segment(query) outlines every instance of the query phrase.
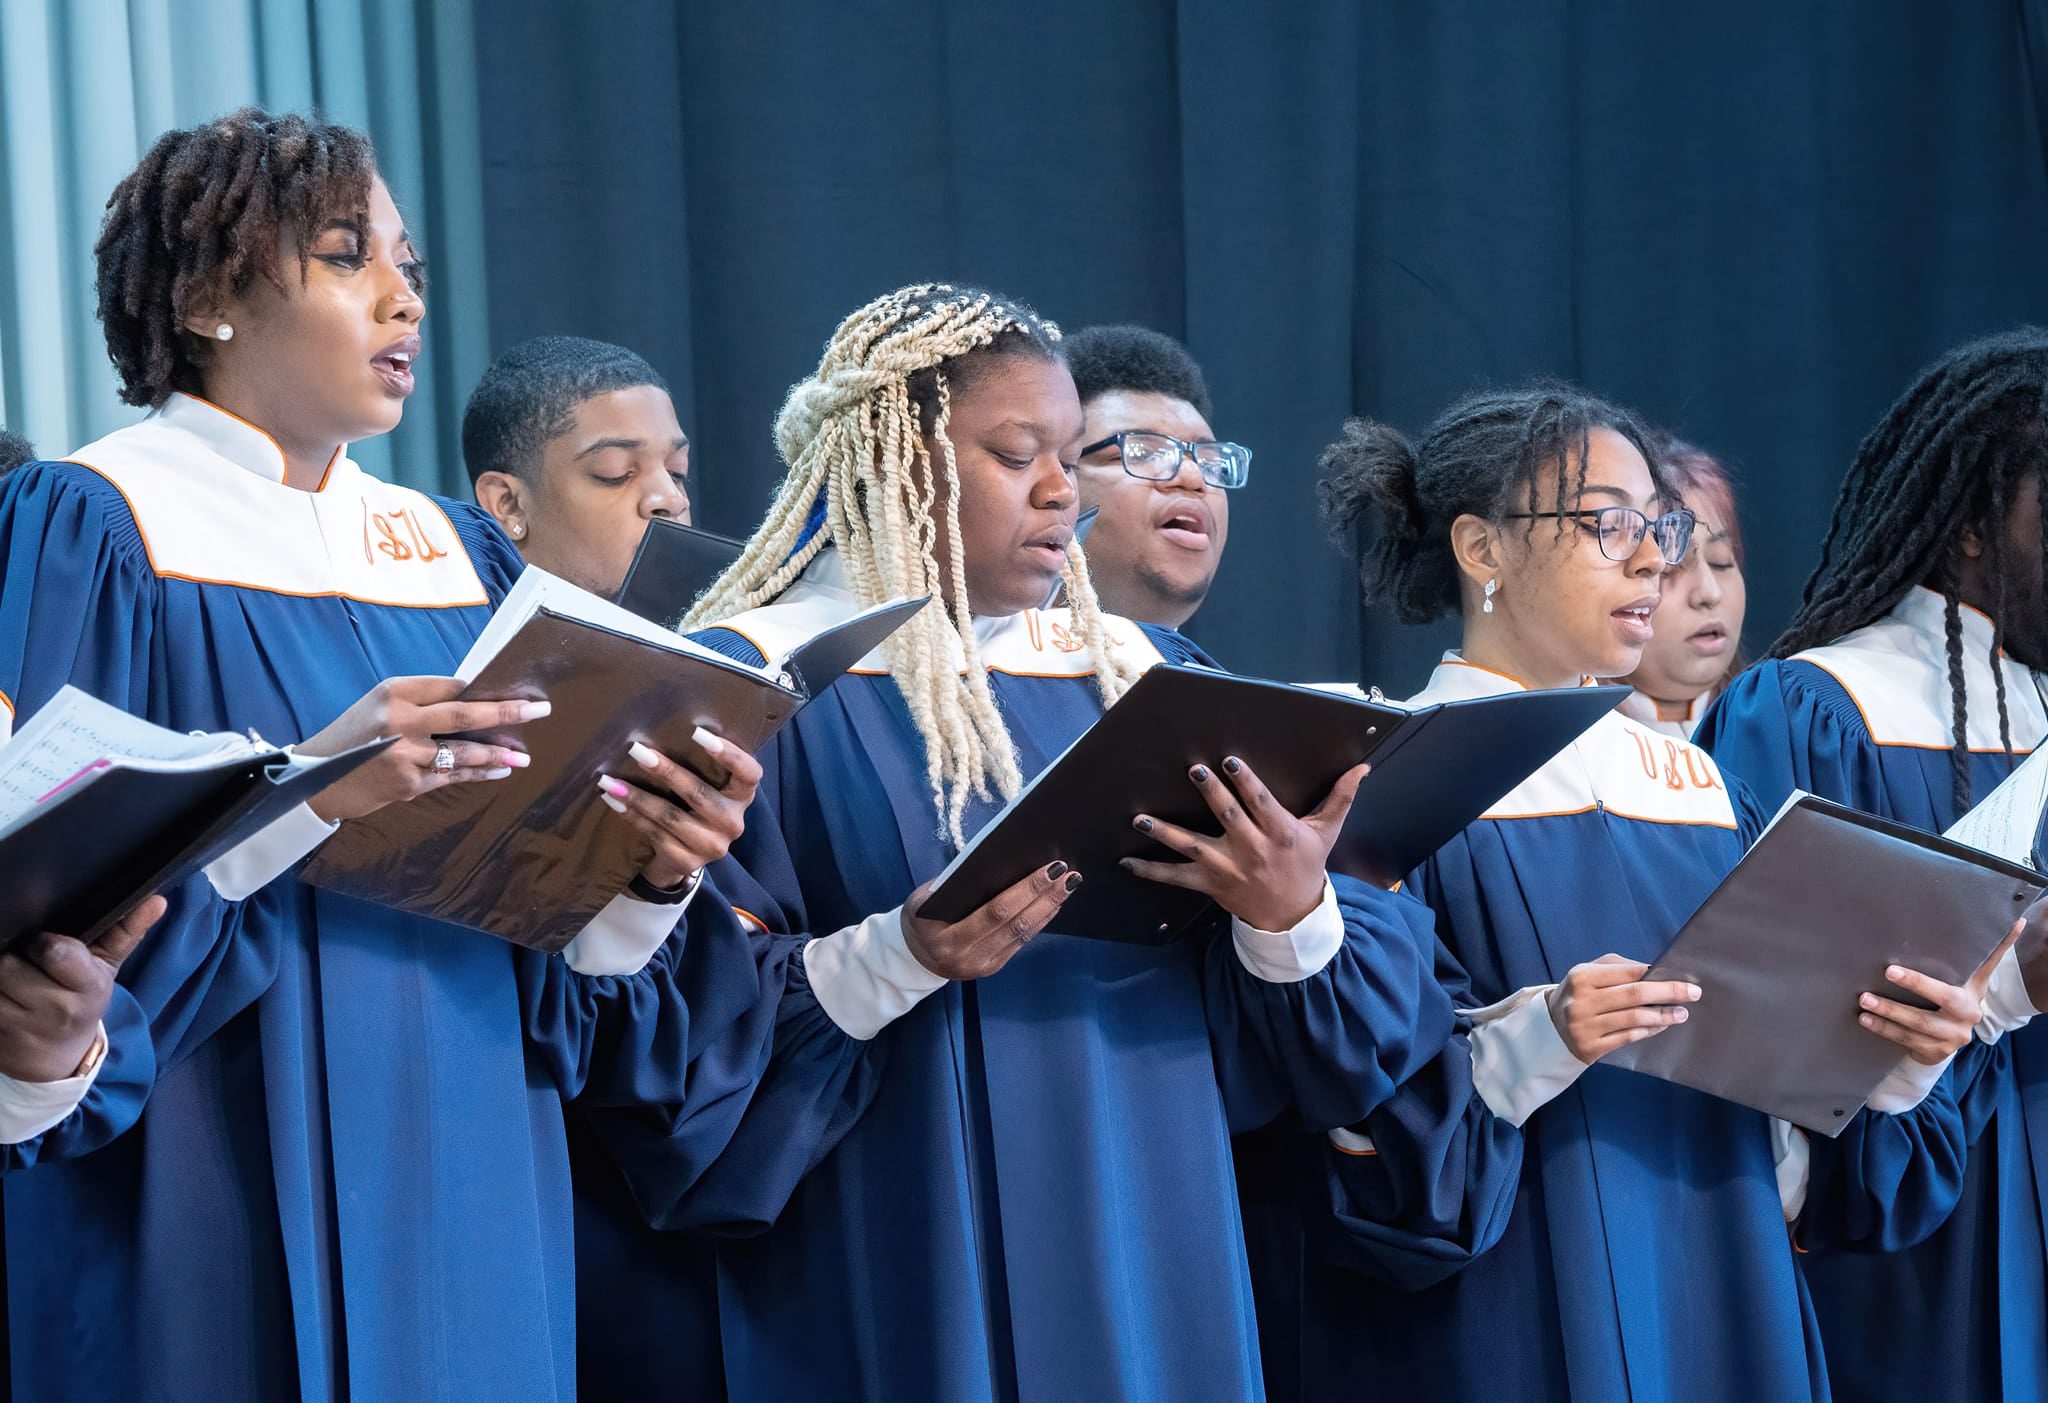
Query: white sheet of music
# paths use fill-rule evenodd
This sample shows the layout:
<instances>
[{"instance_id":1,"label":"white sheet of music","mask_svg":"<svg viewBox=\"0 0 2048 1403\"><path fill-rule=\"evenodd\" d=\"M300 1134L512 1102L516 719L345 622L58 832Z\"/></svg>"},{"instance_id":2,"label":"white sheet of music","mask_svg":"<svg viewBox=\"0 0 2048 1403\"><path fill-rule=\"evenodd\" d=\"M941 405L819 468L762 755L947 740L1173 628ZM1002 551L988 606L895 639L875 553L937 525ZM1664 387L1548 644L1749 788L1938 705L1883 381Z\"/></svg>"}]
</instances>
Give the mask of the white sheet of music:
<instances>
[{"instance_id":1,"label":"white sheet of music","mask_svg":"<svg viewBox=\"0 0 2048 1403\"><path fill-rule=\"evenodd\" d=\"M2037 749L1999 785L1946 832L1943 836L2013 862L2033 866L2035 845L2039 839L2044 813L2048 813L2048 744Z\"/></svg>"},{"instance_id":2,"label":"white sheet of music","mask_svg":"<svg viewBox=\"0 0 2048 1403\"><path fill-rule=\"evenodd\" d=\"M76 688L66 686L42 708L0 749L0 833L10 829L40 802L78 781L105 761L162 770L197 768L255 748L247 738L229 734L187 734L168 730L124 712Z\"/></svg>"}]
</instances>

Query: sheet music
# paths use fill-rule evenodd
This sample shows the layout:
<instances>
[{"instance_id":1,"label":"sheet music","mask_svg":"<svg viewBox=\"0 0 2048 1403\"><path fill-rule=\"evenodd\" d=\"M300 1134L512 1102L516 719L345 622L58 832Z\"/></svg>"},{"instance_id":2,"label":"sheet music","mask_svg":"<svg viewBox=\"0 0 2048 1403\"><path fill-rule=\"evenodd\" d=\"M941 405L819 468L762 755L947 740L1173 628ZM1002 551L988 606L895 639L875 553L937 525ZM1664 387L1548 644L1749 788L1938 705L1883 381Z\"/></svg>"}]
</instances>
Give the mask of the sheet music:
<instances>
[{"instance_id":1,"label":"sheet music","mask_svg":"<svg viewBox=\"0 0 2048 1403\"><path fill-rule=\"evenodd\" d=\"M453 674L465 683L473 680L532 617L545 609L677 652L713 659L725 666L739 665L669 629L530 565L493 615Z\"/></svg>"},{"instance_id":2,"label":"sheet music","mask_svg":"<svg viewBox=\"0 0 2048 1403\"><path fill-rule=\"evenodd\" d=\"M69 685L37 712L0 750L0 833L10 829L42 800L74 783L90 782L86 772L105 761L162 770L198 768L235 754L258 751L246 737L224 734L191 735L168 730L124 712Z\"/></svg>"},{"instance_id":3,"label":"sheet music","mask_svg":"<svg viewBox=\"0 0 2048 1403\"><path fill-rule=\"evenodd\" d=\"M2048 744L2044 744L1943 835L2006 860L2035 867L2034 853L2040 834L2044 813L2048 813Z\"/></svg>"}]
</instances>

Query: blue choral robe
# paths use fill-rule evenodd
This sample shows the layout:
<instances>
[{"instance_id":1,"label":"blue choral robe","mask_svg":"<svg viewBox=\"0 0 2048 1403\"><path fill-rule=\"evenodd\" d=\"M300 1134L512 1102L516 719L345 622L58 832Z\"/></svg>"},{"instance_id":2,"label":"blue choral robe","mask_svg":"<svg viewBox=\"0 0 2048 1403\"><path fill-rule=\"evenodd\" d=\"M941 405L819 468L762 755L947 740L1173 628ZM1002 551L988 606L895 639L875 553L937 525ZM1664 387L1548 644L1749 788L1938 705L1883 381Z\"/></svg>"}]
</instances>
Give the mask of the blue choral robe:
<instances>
[{"instance_id":1,"label":"blue choral robe","mask_svg":"<svg viewBox=\"0 0 2048 1403\"><path fill-rule=\"evenodd\" d=\"M793 1399L1156 1403L1263 1396L1228 1134L1284 1118L1321 1129L1359 1121L1442 1048L1452 1028L1450 1002L1432 977L1428 912L1418 902L1337 880L1343 935L1324 964L1289 981L1255 977L1221 916L1162 949L1040 934L993 977L931 991L860 1047L865 1092L825 1104L810 1091L806 1063L845 1055L827 1036L778 1037L775 1061L731 1150L687 1187L668 1182L659 1145L613 1146L639 1204L658 1225L717 1232L709 1286L666 1255L678 1302L716 1293L725 1389L737 1403ZM719 885L767 930L840 934L898 906L950 857L925 775L924 748L900 692L878 659L870 659L799 714L763 754L768 778ZM975 621L979 650L1027 777L1049 763L1102 712L1090 658L1062 610ZM856 608L836 552L827 550L780 600L705 636L738 657L769 658ZM1138 662L1202 659L1179 635L1112 619L1111 635Z\"/></svg>"},{"instance_id":2,"label":"blue choral robe","mask_svg":"<svg viewBox=\"0 0 2048 1403\"><path fill-rule=\"evenodd\" d=\"M1348 1133L1330 1136L1305 1184L1300 1308L1274 1310L1273 1324L1299 1330L1297 1383L1303 1398L1590 1399L1683 1403L1826 1398L1828 1382L1780 1196L1778 1142L1765 1115L1620 1068L1592 1065L1527 1117L1517 1141L1481 1102L1469 1053L1444 1058ZM1482 1021L1503 1001L1611 951L1649 962L1734 864L1766 820L1744 788L1725 781L1705 753L1617 713L1610 714L1409 876L1407 886L1434 909L1445 953L1444 984ZM1940 1085L1909 1114L1859 1116L1843 1151L1807 1183L1803 1222L1831 1238L1924 1232L1946 1212L1960 1183L1960 1115ZM1449 657L1415 704L1488 695L1519 684Z\"/></svg>"},{"instance_id":3,"label":"blue choral robe","mask_svg":"<svg viewBox=\"0 0 2048 1403\"><path fill-rule=\"evenodd\" d=\"M279 880L232 903L203 874L170 893L172 910L125 964L111 1036L120 1057L155 1055L147 1093L85 1103L54 1135L111 1144L10 1178L5 1198L13 1382L20 1398L561 1400L573 1396L573 1273L564 1098L659 1109L677 1138L722 1140L765 1056L782 981L773 946L734 938L683 939L657 918L654 955L638 972L596 976L484 935ZM0 696L24 717L69 682L168 728L257 731L279 743L314 734L384 677L451 672L520 568L518 554L480 511L375 481L339 452L315 493L285 486L281 452L263 432L198 399L178 394L162 410L60 462L22 468L0 488ZM699 891L697 909L718 914L717 895Z\"/></svg>"},{"instance_id":4,"label":"blue choral robe","mask_svg":"<svg viewBox=\"0 0 2048 1403\"><path fill-rule=\"evenodd\" d=\"M1833 1374L1844 1397L1879 1400L2048 1398L2048 1251L2048 1028L2029 1024L1995 1043L1965 1049L1951 1072L1970 1147L1965 1187L1950 1221L1909 1251L1879 1256L1815 1250L1804 1259ZM1797 788L1929 831L1943 831L1960 817L1952 793L1952 700L1941 595L1923 588L1912 591L1887 617L1825 646L1749 669L1710 710L1699 736L1724 766L1773 804ZM2002 657L2011 751L2001 735L1990 620L1966 606L1961 614L1972 800L1984 797L2048 732L2037 675Z\"/></svg>"}]
</instances>

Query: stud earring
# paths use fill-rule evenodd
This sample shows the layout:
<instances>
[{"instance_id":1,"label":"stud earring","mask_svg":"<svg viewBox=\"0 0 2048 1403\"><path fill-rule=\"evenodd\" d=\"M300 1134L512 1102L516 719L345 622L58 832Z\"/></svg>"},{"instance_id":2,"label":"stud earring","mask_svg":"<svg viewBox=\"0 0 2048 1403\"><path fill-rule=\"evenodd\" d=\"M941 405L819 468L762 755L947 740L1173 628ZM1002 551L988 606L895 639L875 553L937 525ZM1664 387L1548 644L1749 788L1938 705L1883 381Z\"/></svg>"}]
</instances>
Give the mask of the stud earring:
<instances>
[{"instance_id":1,"label":"stud earring","mask_svg":"<svg viewBox=\"0 0 2048 1403\"><path fill-rule=\"evenodd\" d=\"M515 522L509 527L510 535L515 539L521 539L525 533L525 526L521 523Z\"/></svg>"},{"instance_id":2,"label":"stud earring","mask_svg":"<svg viewBox=\"0 0 2048 1403\"><path fill-rule=\"evenodd\" d=\"M229 341L234 337L234 329L230 324L223 322L217 328L214 334L217 340L224 342Z\"/></svg>"},{"instance_id":3,"label":"stud earring","mask_svg":"<svg viewBox=\"0 0 2048 1403\"><path fill-rule=\"evenodd\" d=\"M1484 595L1483 612L1489 614L1494 612L1493 598L1498 588L1498 579L1491 579L1485 584Z\"/></svg>"}]
</instances>

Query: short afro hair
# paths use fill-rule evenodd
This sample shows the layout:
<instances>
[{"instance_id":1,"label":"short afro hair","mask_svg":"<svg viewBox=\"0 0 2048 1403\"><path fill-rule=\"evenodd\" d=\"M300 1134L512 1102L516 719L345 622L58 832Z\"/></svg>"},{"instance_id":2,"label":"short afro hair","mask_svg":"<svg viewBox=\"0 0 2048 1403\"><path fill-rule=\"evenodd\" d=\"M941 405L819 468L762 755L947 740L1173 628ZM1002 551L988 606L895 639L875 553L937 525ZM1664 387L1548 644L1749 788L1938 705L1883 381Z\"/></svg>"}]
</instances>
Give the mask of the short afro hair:
<instances>
[{"instance_id":1,"label":"short afro hair","mask_svg":"<svg viewBox=\"0 0 2048 1403\"><path fill-rule=\"evenodd\" d=\"M546 336L529 339L506 352L489 366L468 402L462 423L462 453L471 482L494 470L532 481L536 477L547 443L572 429L576 408L597 395L649 385L669 394L668 384L643 357L614 344L573 336Z\"/></svg>"},{"instance_id":2,"label":"short afro hair","mask_svg":"<svg viewBox=\"0 0 2048 1403\"><path fill-rule=\"evenodd\" d=\"M29 462L36 460L36 453L32 444L24 437L0 427L0 476L5 474Z\"/></svg>"},{"instance_id":3,"label":"short afro hair","mask_svg":"<svg viewBox=\"0 0 2048 1403\"><path fill-rule=\"evenodd\" d=\"M185 320L212 302L243 294L260 277L285 291L284 270L277 267L280 236L289 232L297 245L297 275L303 281L318 231L333 218L364 226L376 165L371 142L359 131L290 113L274 115L251 106L200 126L164 133L111 195L95 249L98 313L125 404L160 407L174 390L198 392L208 344L185 328Z\"/></svg>"},{"instance_id":4,"label":"short afro hair","mask_svg":"<svg viewBox=\"0 0 2048 1403\"><path fill-rule=\"evenodd\" d=\"M1085 328L1064 338L1063 351L1084 406L1101 395L1115 391L1159 394L1187 401L1206 421L1212 417L1212 401L1203 371L1185 347L1170 336L1135 325L1106 325Z\"/></svg>"}]
</instances>

